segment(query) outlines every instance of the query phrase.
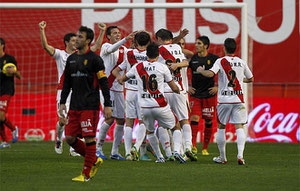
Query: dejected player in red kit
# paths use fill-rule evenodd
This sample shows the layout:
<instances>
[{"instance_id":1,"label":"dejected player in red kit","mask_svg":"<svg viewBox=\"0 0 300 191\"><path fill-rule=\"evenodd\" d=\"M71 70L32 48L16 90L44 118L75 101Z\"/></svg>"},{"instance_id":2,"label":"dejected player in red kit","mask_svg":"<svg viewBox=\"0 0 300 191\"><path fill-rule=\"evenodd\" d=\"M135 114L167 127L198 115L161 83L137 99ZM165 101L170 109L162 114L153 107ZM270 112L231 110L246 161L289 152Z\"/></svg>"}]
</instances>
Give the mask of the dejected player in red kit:
<instances>
[{"instance_id":1,"label":"dejected player in red kit","mask_svg":"<svg viewBox=\"0 0 300 191\"><path fill-rule=\"evenodd\" d=\"M13 139L12 142L15 143L18 139L18 127L12 124L12 123L8 117L6 116L11 98L14 95L15 91L15 87L14 76L21 80L21 76L19 71L17 71L17 63L15 58L14 57L10 55L5 53L5 42L3 38L0 38L0 86L0 135L2 139L3 142L1 143L0 148L10 147L10 145L6 136L4 125L9 128L12 132Z\"/></svg>"},{"instance_id":2,"label":"dejected player in red kit","mask_svg":"<svg viewBox=\"0 0 300 191\"><path fill-rule=\"evenodd\" d=\"M72 88L70 107L69 111L67 115L65 130L66 139L67 143L75 149L75 151L84 157L84 166L81 175L72 179L74 181L85 182L90 180L96 173L103 160L96 157L96 139L95 139L98 121L99 121L100 98L99 89L99 84L100 84L104 100L104 109L103 109L105 118L110 118L112 113L111 108L108 80L104 71L105 69L103 61L100 57L89 49L89 47L94 37L94 32L89 28L83 26L79 28L75 45L78 51L68 57L64 73L63 89L62 89L59 112L63 117L66 110L65 102ZM85 139L85 143L76 137L81 134Z\"/></svg>"},{"instance_id":3,"label":"dejected player in red kit","mask_svg":"<svg viewBox=\"0 0 300 191\"><path fill-rule=\"evenodd\" d=\"M193 148L193 152L197 152L196 143L196 139L198 131L198 125L201 115L205 122L204 137L204 142L202 150L202 155L209 155L207 150L211 137L213 129L213 120L215 116L215 101L217 89L215 85L214 77L207 78L200 74L196 69L200 66L204 66L206 70L210 69L214 64L214 63L219 57L215 55L208 52L208 50L210 43L208 36L202 36L197 38L195 46L197 52L191 59L189 63L189 67L191 68L192 76L192 85L189 89L190 97L191 117L192 137Z\"/></svg>"}]
</instances>

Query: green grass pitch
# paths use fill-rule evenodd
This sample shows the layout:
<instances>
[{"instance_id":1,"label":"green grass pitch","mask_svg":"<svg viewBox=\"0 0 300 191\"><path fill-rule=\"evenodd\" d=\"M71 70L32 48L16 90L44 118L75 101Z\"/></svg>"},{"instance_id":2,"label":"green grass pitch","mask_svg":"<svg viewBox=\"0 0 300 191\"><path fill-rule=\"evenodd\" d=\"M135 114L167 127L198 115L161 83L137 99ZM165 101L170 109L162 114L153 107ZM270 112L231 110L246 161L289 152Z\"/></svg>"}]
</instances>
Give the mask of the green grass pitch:
<instances>
[{"instance_id":1,"label":"green grass pitch","mask_svg":"<svg viewBox=\"0 0 300 191\"><path fill-rule=\"evenodd\" d=\"M19 142L14 144L13 143L11 148L0 149L0 190L3 191L48 191L103 190L129 190L133 191L156 190L162 191L169 190L191 191L204 190L227 190L231 191L238 190L249 190L253 191L262 190L300 190L300 144L270 143L247 143L244 155L246 162L246 166L241 166L237 165L236 156L237 151L235 143L227 144L227 164L216 164L212 162L212 157L218 155L217 144L210 144L209 147L210 156L203 156L198 153L198 161L185 164L180 164L177 162L169 162L162 164L156 164L153 159L153 162L138 161L140 162L106 160L100 168L96 176L91 181L84 183L72 182L71 178L78 176L81 172L83 164L83 157L70 157L67 144L64 144L64 153L61 155L57 155L54 150L54 142ZM109 155L111 147L111 143L106 143L104 152ZM121 146L120 150L123 155L124 147Z\"/></svg>"}]
</instances>

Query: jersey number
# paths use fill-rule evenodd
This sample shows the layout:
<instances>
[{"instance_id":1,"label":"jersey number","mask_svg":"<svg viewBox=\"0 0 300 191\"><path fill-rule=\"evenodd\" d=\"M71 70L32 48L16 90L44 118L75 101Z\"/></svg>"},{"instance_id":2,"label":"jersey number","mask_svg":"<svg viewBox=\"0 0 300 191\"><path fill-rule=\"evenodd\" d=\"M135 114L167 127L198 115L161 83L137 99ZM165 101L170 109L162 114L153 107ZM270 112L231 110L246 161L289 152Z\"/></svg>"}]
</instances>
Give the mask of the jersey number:
<instances>
[{"instance_id":1,"label":"jersey number","mask_svg":"<svg viewBox=\"0 0 300 191\"><path fill-rule=\"evenodd\" d=\"M165 64L168 66L172 63L174 62L170 59L169 59L165 61ZM175 76L176 75L179 74L181 67L178 68L173 72ZM178 57L175 61L175 63L180 63L181 62L179 58Z\"/></svg>"},{"instance_id":2,"label":"jersey number","mask_svg":"<svg viewBox=\"0 0 300 191\"><path fill-rule=\"evenodd\" d=\"M236 87L236 84L234 83L236 76L236 72L234 70L230 70L228 73L230 78L229 80L228 87L234 87L232 88Z\"/></svg>"},{"instance_id":3,"label":"jersey number","mask_svg":"<svg viewBox=\"0 0 300 191\"><path fill-rule=\"evenodd\" d=\"M151 74L148 79L146 75L141 76L141 78L143 82L143 89L146 93L148 89L152 92L155 92L156 91L158 87L158 82L157 84L156 77L158 77L154 74Z\"/></svg>"}]
</instances>

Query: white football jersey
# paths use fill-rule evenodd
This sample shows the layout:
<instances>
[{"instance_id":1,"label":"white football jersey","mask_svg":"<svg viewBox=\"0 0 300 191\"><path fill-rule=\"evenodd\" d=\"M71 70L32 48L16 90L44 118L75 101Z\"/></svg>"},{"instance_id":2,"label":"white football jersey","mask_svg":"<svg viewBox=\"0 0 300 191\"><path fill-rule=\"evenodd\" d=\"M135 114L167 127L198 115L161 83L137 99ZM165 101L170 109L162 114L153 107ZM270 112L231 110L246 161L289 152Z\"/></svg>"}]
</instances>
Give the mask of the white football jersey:
<instances>
[{"instance_id":1,"label":"white football jersey","mask_svg":"<svg viewBox=\"0 0 300 191\"><path fill-rule=\"evenodd\" d=\"M111 74L113 70L114 69L123 62L124 58L124 55L126 51L126 47L118 44L120 44L121 43L116 44L104 43L101 48L101 50L100 55L104 62L105 68L105 73L106 73L108 78L109 84L110 89L114 91L123 91L123 86L118 83L113 75ZM112 51L116 48L112 48L115 46L119 49L117 49L114 51ZM123 72L121 72L121 75L123 75ZM117 47L120 46L119 48Z\"/></svg>"},{"instance_id":2,"label":"white football jersey","mask_svg":"<svg viewBox=\"0 0 300 191\"><path fill-rule=\"evenodd\" d=\"M65 68L67 59L70 55L71 54L68 54L65 50L55 49L55 51L53 57L55 59L57 67L58 75L58 89L62 89L63 79L63 78L61 79L62 76Z\"/></svg>"},{"instance_id":3,"label":"white football jersey","mask_svg":"<svg viewBox=\"0 0 300 191\"><path fill-rule=\"evenodd\" d=\"M159 62L154 62L144 61L133 66L126 74L127 77L130 78L136 77L138 86L138 91L140 98L140 106L143 108L148 108L163 107L168 106L164 96L164 82L168 83L168 82L172 81L172 77L170 71L166 65Z\"/></svg>"},{"instance_id":4,"label":"white football jersey","mask_svg":"<svg viewBox=\"0 0 300 191\"><path fill-rule=\"evenodd\" d=\"M167 45L162 45L159 47L159 51L160 53L158 61L167 65L167 63L178 63L185 59L185 57L180 46L176 44L165 44ZM183 81L182 80L181 69L177 69L177 71L173 72L172 75L175 82L178 87L179 87L180 91L183 91L184 89ZM170 87L166 84L165 85L165 92L171 93L173 92Z\"/></svg>"},{"instance_id":5,"label":"white football jersey","mask_svg":"<svg viewBox=\"0 0 300 191\"><path fill-rule=\"evenodd\" d=\"M141 51L137 49L128 49L124 57L124 62L119 65L118 67L123 71L127 70L128 71L134 66L132 65L145 61L147 61L148 58L146 54L146 51ZM137 85L137 81L135 77L132 78L125 82L125 88L131 90L138 90Z\"/></svg>"},{"instance_id":6,"label":"white football jersey","mask_svg":"<svg viewBox=\"0 0 300 191\"><path fill-rule=\"evenodd\" d=\"M241 59L238 57L234 57L226 56L218 59L210 70L216 74L219 72L218 77L218 103L244 103L244 99L243 80L245 76L248 80L249 79L253 77L253 75L246 63Z\"/></svg>"}]
</instances>

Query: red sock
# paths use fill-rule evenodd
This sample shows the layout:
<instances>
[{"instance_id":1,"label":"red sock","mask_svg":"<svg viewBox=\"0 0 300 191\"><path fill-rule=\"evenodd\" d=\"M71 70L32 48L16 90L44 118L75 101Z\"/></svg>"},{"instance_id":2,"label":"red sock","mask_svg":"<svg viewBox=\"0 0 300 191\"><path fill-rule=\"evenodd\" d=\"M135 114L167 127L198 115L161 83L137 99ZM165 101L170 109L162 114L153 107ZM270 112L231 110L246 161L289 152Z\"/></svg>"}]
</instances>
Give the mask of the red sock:
<instances>
[{"instance_id":1,"label":"red sock","mask_svg":"<svg viewBox=\"0 0 300 191\"><path fill-rule=\"evenodd\" d=\"M197 140L198 128L199 127L198 124L199 126L198 122L194 121L191 121L192 136L192 143L195 148L196 146L196 140L197 142L196 138Z\"/></svg>"},{"instance_id":2,"label":"red sock","mask_svg":"<svg viewBox=\"0 0 300 191\"><path fill-rule=\"evenodd\" d=\"M85 156L86 150L86 146L84 142L77 138L76 137L76 141L71 145L69 146L72 146L75 150L76 152L83 156Z\"/></svg>"},{"instance_id":3,"label":"red sock","mask_svg":"<svg viewBox=\"0 0 300 191\"><path fill-rule=\"evenodd\" d=\"M3 142L8 142L8 141L5 130L3 123L4 122L0 122L0 135L2 139Z\"/></svg>"},{"instance_id":4,"label":"red sock","mask_svg":"<svg viewBox=\"0 0 300 191\"><path fill-rule=\"evenodd\" d=\"M208 128L209 127L205 127L204 134L204 142L203 149L207 149L209 143L211 138L213 127L212 129L212 124L209 124L210 127Z\"/></svg>"},{"instance_id":5,"label":"red sock","mask_svg":"<svg viewBox=\"0 0 300 191\"><path fill-rule=\"evenodd\" d=\"M93 165L96 161L97 160L96 155L96 142L94 141L95 142L87 143L86 144L86 150L85 150L86 152L84 160L84 167L82 172L88 179L90 176L90 172Z\"/></svg>"},{"instance_id":6,"label":"red sock","mask_svg":"<svg viewBox=\"0 0 300 191\"><path fill-rule=\"evenodd\" d=\"M5 125L12 131L14 131L16 128L15 127L7 117L6 118L4 122Z\"/></svg>"}]
</instances>

